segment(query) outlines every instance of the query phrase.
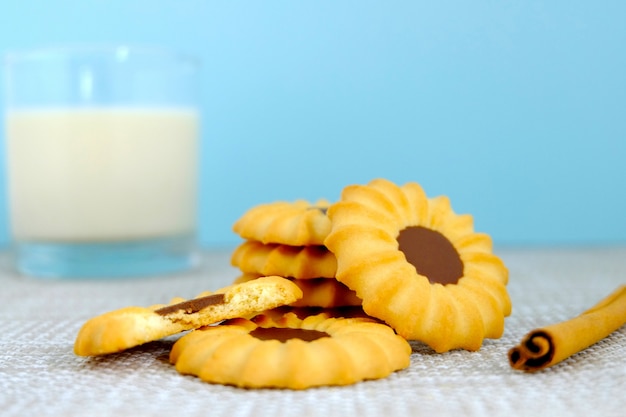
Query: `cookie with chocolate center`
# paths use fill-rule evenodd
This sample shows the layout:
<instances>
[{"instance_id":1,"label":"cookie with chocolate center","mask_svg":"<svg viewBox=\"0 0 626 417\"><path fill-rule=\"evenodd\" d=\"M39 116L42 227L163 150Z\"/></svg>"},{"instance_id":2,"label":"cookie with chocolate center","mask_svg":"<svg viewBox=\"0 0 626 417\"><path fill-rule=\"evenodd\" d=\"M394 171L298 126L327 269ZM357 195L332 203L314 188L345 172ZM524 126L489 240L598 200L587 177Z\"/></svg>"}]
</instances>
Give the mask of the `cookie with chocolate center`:
<instances>
[{"instance_id":1,"label":"cookie with chocolate center","mask_svg":"<svg viewBox=\"0 0 626 417\"><path fill-rule=\"evenodd\" d=\"M276 276L262 277L252 281L229 286L215 292L204 292L194 299L188 300L177 298L168 304L145 307L130 306L102 314L87 321L80 330L74 343L74 352L80 356L93 356L117 352L185 331L216 323L231 318L247 316L280 306L290 304L302 297L302 291L289 280Z\"/></svg>"},{"instance_id":2,"label":"cookie with chocolate center","mask_svg":"<svg viewBox=\"0 0 626 417\"><path fill-rule=\"evenodd\" d=\"M388 326L365 318L329 318L322 314L301 319L290 313L275 321L264 314L253 319L234 319L217 326L211 326L190 332L175 343L170 354L170 360L179 372L197 376L206 382L232 385L247 388L285 388L297 390L326 385L349 385L363 380L382 378L407 367L410 363L411 347L405 339L399 336Z\"/></svg>"},{"instance_id":3,"label":"cookie with chocolate center","mask_svg":"<svg viewBox=\"0 0 626 417\"><path fill-rule=\"evenodd\" d=\"M293 202L281 201L254 206L242 215L233 225L233 231L246 240L255 240L266 244L273 243L296 246L322 245L325 238L330 230L330 221L326 215L326 211L330 203L326 200L320 200L314 203L303 200L298 200Z\"/></svg>"},{"instance_id":4,"label":"cookie with chocolate center","mask_svg":"<svg viewBox=\"0 0 626 417\"><path fill-rule=\"evenodd\" d=\"M323 243L337 258L336 279L349 287L362 299L365 312L384 321L407 339L423 341L439 353L454 349L479 350L484 338L500 338L504 329L504 318L511 313L511 302L507 292L508 270L502 261L493 253L489 235L474 232L472 216L454 214L447 196L428 198L418 183L408 183L402 186L379 178L366 185L354 185L344 188L340 201L330 206L327 213L333 228Z\"/></svg>"},{"instance_id":5,"label":"cookie with chocolate center","mask_svg":"<svg viewBox=\"0 0 626 417\"><path fill-rule=\"evenodd\" d=\"M265 244L259 241L247 240L238 246L233 252L231 258L231 264L245 273L252 273L260 275L275 275L299 279L334 278L337 265L335 255L325 247L317 245L301 246L293 246L281 244Z\"/></svg>"}]
</instances>

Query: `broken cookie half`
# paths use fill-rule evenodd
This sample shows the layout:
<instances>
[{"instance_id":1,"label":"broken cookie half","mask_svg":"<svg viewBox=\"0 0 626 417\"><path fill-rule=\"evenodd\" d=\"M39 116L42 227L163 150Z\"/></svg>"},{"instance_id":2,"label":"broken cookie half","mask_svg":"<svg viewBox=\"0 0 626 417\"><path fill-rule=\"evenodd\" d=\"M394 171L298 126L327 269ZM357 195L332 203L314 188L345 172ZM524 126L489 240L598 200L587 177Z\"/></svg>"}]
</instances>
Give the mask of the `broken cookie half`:
<instances>
[{"instance_id":1,"label":"broken cookie half","mask_svg":"<svg viewBox=\"0 0 626 417\"><path fill-rule=\"evenodd\" d=\"M295 302L302 297L302 292L292 281L276 276L268 276L240 284L232 285L214 292L205 292L190 300L174 299L169 305L157 305L149 307L127 307L112 311L90 319L83 325L78 334L74 346L74 353L80 356L93 356L118 352L185 331L220 322L227 319L250 316L263 311Z\"/></svg>"}]
</instances>

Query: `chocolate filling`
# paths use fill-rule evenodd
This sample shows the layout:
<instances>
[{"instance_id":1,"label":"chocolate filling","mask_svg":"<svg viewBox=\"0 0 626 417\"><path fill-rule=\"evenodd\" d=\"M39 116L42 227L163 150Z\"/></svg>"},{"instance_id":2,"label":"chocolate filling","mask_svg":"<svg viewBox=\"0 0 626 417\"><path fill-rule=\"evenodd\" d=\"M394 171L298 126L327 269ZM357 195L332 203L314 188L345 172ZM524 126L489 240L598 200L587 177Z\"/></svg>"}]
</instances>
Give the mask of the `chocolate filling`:
<instances>
[{"instance_id":1,"label":"chocolate filling","mask_svg":"<svg viewBox=\"0 0 626 417\"><path fill-rule=\"evenodd\" d=\"M272 327L268 328L258 327L249 333L250 335L261 340L277 340L281 342L285 342L290 339L300 339L307 342L313 341L323 337L330 337L330 335L325 332L305 329L283 328Z\"/></svg>"},{"instance_id":2,"label":"chocolate filling","mask_svg":"<svg viewBox=\"0 0 626 417\"><path fill-rule=\"evenodd\" d=\"M457 251L448 239L442 234L436 231L420 226L412 226L401 230L397 239L399 245L399 249L405 254L407 261L413 265L419 274L427 277L431 283L450 284L456 284L463 275L464 267Z\"/></svg>"},{"instance_id":3,"label":"chocolate filling","mask_svg":"<svg viewBox=\"0 0 626 417\"><path fill-rule=\"evenodd\" d=\"M195 313L209 306L224 303L224 294L215 294L207 296L193 299L179 303L163 307L159 309L155 310L156 313L163 316L175 313L182 310L186 314L190 314Z\"/></svg>"}]
</instances>

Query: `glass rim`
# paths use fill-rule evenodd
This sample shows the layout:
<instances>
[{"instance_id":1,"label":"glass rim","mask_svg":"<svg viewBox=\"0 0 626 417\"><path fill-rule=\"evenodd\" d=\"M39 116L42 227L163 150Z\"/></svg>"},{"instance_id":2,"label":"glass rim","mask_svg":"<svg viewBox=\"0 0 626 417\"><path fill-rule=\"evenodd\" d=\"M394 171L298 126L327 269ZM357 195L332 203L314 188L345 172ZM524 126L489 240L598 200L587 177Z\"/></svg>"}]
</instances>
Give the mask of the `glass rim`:
<instances>
[{"instance_id":1,"label":"glass rim","mask_svg":"<svg viewBox=\"0 0 626 417\"><path fill-rule=\"evenodd\" d=\"M103 43L101 44L73 44L45 46L34 48L10 50L4 53L4 63L8 64L52 58L67 57L73 55L83 55L98 54L104 56L108 55L117 61L122 62L130 59L135 56L142 57L152 57L182 62L197 68L201 66L201 62L199 58L191 54L164 46L131 44L121 43L109 44Z\"/></svg>"}]
</instances>

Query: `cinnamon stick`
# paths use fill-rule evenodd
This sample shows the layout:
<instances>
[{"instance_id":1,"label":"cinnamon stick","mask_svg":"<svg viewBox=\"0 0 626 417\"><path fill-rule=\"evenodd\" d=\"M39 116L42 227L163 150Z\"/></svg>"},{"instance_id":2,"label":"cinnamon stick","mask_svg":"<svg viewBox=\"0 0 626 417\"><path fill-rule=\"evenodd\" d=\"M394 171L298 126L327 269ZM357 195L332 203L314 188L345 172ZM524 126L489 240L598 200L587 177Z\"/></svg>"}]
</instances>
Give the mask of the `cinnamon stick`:
<instances>
[{"instance_id":1,"label":"cinnamon stick","mask_svg":"<svg viewBox=\"0 0 626 417\"><path fill-rule=\"evenodd\" d=\"M609 295L594 306L573 319L531 331L523 338L519 345L509 350L508 355L510 364L514 369L532 372L550 367L583 350L606 337L626 323L626 285L622 285Z\"/></svg>"}]
</instances>

